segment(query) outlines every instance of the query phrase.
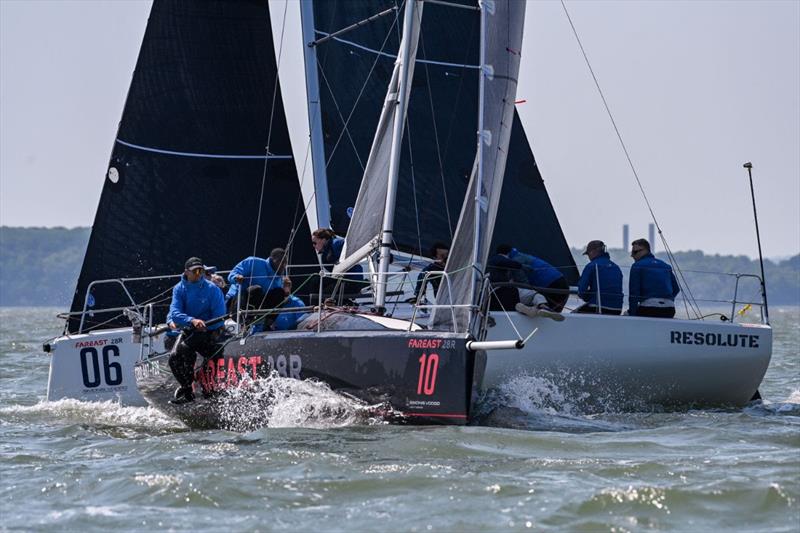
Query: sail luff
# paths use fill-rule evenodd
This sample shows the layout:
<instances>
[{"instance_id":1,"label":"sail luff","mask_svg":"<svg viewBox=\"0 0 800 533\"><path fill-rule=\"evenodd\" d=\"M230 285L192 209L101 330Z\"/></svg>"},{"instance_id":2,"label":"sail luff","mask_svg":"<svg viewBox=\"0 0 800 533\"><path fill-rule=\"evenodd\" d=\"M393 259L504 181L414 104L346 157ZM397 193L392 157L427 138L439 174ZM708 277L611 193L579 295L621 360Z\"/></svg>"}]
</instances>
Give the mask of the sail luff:
<instances>
[{"instance_id":1,"label":"sail luff","mask_svg":"<svg viewBox=\"0 0 800 533\"><path fill-rule=\"evenodd\" d=\"M283 103L287 113L287 124L307 218L311 229L330 226L330 213L320 107L320 93L317 66L316 49L307 45L314 40L313 0L269 0L269 6L276 59ZM296 68L303 63L304 69Z\"/></svg>"}]
</instances>

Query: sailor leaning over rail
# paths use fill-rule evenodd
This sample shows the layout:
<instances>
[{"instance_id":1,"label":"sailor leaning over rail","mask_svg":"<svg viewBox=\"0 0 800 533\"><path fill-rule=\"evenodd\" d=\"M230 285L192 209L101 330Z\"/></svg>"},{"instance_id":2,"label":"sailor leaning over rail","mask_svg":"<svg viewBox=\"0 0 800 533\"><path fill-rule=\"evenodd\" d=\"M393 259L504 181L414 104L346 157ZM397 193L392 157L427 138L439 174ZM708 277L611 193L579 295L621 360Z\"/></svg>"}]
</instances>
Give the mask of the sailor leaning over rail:
<instances>
[{"instance_id":1,"label":"sailor leaning over rail","mask_svg":"<svg viewBox=\"0 0 800 533\"><path fill-rule=\"evenodd\" d=\"M586 302L572 312L576 313L600 313L608 315L620 315L623 307L623 276L620 268L611 260L604 243L599 240L592 240L587 244L583 253L591 261L584 267L578 283L578 296Z\"/></svg>"},{"instance_id":2,"label":"sailor leaning over rail","mask_svg":"<svg viewBox=\"0 0 800 533\"><path fill-rule=\"evenodd\" d=\"M654 257L649 242L645 239L634 240L631 246L631 256L635 261L630 270L629 283L629 315L668 318L673 318L675 314L674 299L680 292L680 288L670 265Z\"/></svg>"},{"instance_id":3,"label":"sailor leaning over rail","mask_svg":"<svg viewBox=\"0 0 800 533\"><path fill-rule=\"evenodd\" d=\"M205 278L203 260L194 256L185 262L185 271L180 281L174 287L167 321L179 328L193 328L186 332L169 358L169 366L180 386L176 391L173 403L186 403L194 400L192 389L194 367L197 353L210 358L216 350L216 342L224 324L220 322L207 326L206 321L225 315L225 306L222 291L214 284Z\"/></svg>"},{"instance_id":4,"label":"sailor leaning over rail","mask_svg":"<svg viewBox=\"0 0 800 533\"><path fill-rule=\"evenodd\" d=\"M273 289L282 289L284 283L283 274L285 267L285 250L281 248L276 248L271 251L270 256L266 259L254 256L247 257L238 263L229 273L228 280L231 285L226 295L225 299L229 306L235 306L239 292L241 292L245 307L251 305L261 307L266 294Z\"/></svg>"}]
</instances>

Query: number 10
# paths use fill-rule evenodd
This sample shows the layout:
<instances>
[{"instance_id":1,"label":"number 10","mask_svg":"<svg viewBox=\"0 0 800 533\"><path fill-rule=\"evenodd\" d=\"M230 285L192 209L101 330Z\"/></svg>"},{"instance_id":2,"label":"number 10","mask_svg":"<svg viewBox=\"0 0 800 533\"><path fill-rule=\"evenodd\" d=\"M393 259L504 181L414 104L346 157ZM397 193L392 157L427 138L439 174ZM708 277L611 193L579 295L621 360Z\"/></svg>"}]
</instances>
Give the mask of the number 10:
<instances>
[{"instance_id":1,"label":"number 10","mask_svg":"<svg viewBox=\"0 0 800 533\"><path fill-rule=\"evenodd\" d=\"M420 366L417 393L419 395L423 394L429 396L434 394L439 363L439 355L435 353L428 355L423 353L419 360Z\"/></svg>"}]
</instances>

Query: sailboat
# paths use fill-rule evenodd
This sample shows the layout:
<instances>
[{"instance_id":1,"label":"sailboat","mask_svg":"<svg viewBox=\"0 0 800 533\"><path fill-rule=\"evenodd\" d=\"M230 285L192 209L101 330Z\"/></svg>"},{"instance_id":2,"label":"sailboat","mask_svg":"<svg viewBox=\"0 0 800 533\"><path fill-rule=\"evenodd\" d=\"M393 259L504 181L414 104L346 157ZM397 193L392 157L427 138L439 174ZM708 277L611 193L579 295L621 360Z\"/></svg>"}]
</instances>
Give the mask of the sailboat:
<instances>
[{"instance_id":1,"label":"sailboat","mask_svg":"<svg viewBox=\"0 0 800 533\"><path fill-rule=\"evenodd\" d=\"M572 285L578 274L510 96L498 131L479 126L480 84L503 80L499 64L480 55L486 12L520 8L521 2L426 2L424 22L417 29L415 67L404 120L385 120L380 110L398 69L406 8L379 10L374 2L349 2L345 10L331 3L306 1L258 4L237 2L195 4L155 1L108 171L101 201L65 335L48 344L52 357L48 398L114 399L132 404L145 402L140 393L194 424L212 420L166 406L172 386L163 363L145 356L163 351L157 325L163 321L163 298L177 277L156 276L213 243L213 263L231 265L247 253L262 254L299 236L301 243L312 227L328 225L348 234L339 272L355 260L369 263L371 304L384 315L360 313L361 334L324 330L325 320L309 331L245 336L227 344L222 358L199 369L198 382L210 394L273 371L286 377L316 378L371 403L386 403L408 421L465 424L474 395L522 374L544 377L588 400L625 409L646 409L653 405L742 405L755 393L770 360L772 331L768 326L575 315L560 323L486 308L488 288L482 278L485 255L497 242L512 242L560 267ZM443 287L427 322L392 319L387 271L433 241L453 239ZM386 194L360 194L386 182L366 171L372 161L386 176L394 143L374 132L407 124L396 171L413 185L397 189L391 240L385 234ZM495 213L519 213L522 205L537 214L525 228ZM293 246L293 263L315 265L310 247ZM476 128L481 152L489 149L487 182L476 164ZM196 232L174 232L187 219L197 224ZM504 53L518 58L519 44L505 44ZM438 146L445 130L453 147ZM393 354L379 365L375 354ZM419 147L438 148L420 157Z\"/></svg>"}]
</instances>

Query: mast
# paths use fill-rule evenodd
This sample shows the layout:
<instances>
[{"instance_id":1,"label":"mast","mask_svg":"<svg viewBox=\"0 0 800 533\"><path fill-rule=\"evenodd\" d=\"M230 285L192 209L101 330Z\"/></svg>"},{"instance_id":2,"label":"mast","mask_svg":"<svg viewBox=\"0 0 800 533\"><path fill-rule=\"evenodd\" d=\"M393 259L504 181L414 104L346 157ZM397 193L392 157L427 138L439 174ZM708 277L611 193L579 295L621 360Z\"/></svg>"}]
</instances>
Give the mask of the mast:
<instances>
[{"instance_id":1,"label":"mast","mask_svg":"<svg viewBox=\"0 0 800 533\"><path fill-rule=\"evenodd\" d=\"M472 252L472 278L468 302L476 304L478 286L481 273L485 270L480 262L481 219L483 182L484 142L491 133L485 130L484 116L485 96L485 82L487 73L486 60L486 28L487 20L486 13L488 6L484 0L479 0L480 14L479 69L478 126L477 139L477 162L476 185L474 193L474 228ZM471 307L467 324L472 324L472 319L475 313L474 307Z\"/></svg>"},{"instance_id":2,"label":"mast","mask_svg":"<svg viewBox=\"0 0 800 533\"><path fill-rule=\"evenodd\" d=\"M402 61L400 68L400 77L395 110L389 168L388 182L381 234L380 258L375 303L376 310L381 314L385 309L385 302L392 241L392 234L394 223L394 215L396 200L403 132L408 104L408 94L407 89L411 60L411 30L415 14L417 0L406 0L404 16L402 39L402 48L398 57L398 61Z\"/></svg>"}]
</instances>

